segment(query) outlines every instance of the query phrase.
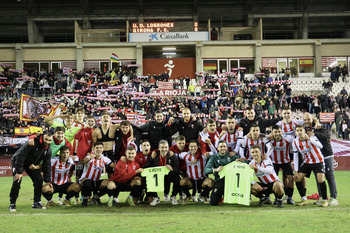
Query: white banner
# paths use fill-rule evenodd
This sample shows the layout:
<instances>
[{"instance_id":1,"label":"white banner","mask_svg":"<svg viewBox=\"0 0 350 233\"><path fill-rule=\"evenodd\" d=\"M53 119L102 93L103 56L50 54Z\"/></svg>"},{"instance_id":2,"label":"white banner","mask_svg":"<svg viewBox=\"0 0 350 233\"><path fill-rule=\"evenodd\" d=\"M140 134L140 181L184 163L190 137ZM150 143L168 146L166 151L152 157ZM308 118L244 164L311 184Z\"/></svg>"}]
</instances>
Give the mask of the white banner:
<instances>
[{"instance_id":1,"label":"white banner","mask_svg":"<svg viewBox=\"0 0 350 233\"><path fill-rule=\"evenodd\" d=\"M129 33L129 42L157 42L178 41L208 41L209 39L209 33L207 32L165 32L159 33L155 32L157 33Z\"/></svg>"}]
</instances>

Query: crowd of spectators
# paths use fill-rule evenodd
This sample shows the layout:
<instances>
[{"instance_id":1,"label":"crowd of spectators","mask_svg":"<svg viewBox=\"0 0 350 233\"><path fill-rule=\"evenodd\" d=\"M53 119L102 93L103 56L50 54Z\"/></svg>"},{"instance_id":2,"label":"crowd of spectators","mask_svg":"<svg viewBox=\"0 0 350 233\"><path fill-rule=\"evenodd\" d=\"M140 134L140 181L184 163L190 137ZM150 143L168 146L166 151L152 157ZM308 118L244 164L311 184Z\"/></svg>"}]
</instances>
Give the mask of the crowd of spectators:
<instances>
[{"instance_id":1,"label":"crowd of spectators","mask_svg":"<svg viewBox=\"0 0 350 233\"><path fill-rule=\"evenodd\" d=\"M242 118L245 110L248 106L253 106L257 114L267 118L272 118L278 115L279 110L284 107L291 107L292 111L310 112L317 115L321 112L336 112L337 137L348 138L350 124L349 117L346 113L346 109L350 107L350 98L345 88L336 96L330 96L327 92L309 95L292 93L292 84L287 77L272 79L267 73L257 73L254 78L248 79L241 73L239 79L236 73L228 73L224 75L214 77L207 74L199 74L192 78L188 76L170 80L167 72L163 73L144 76L136 76L136 67L122 66L118 72L114 70L105 72L93 70L86 72L73 72L69 74L64 74L61 69L58 73L33 70L22 71L7 69L0 74L3 78L2 82L7 84L0 86L0 135L14 135L14 127L26 127L30 125L46 128L43 118L29 122L19 120L20 94L26 94L34 97L38 97L50 107L63 103L65 107L64 110L74 113L79 108L84 108L86 115L93 115L98 119L103 110L108 109L113 115L114 120L127 119L127 113L132 111L144 116L147 120L152 119L156 110L161 109L167 118L180 116L182 107L188 107L200 120L205 121L210 118L216 119L219 123L229 115L233 115L237 119ZM172 81L174 89L188 89L188 96L166 97L151 94L153 90L157 88L160 81ZM109 100L98 98L97 90L108 90ZM107 89L113 86L119 86L119 89ZM66 93L79 94L75 96L67 96ZM135 97L134 93L144 93Z\"/></svg>"}]
</instances>

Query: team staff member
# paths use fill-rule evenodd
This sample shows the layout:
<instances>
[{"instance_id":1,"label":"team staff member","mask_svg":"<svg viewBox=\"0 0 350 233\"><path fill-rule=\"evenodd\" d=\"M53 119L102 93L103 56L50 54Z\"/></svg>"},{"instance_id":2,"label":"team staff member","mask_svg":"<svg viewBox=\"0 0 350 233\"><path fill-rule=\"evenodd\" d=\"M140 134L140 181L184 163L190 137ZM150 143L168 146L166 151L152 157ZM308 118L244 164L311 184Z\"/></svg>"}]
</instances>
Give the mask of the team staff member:
<instances>
[{"instance_id":1,"label":"team staff member","mask_svg":"<svg viewBox=\"0 0 350 233\"><path fill-rule=\"evenodd\" d=\"M283 119L282 117L271 119L265 119L260 116L256 116L255 110L251 107L248 107L245 112L246 117L245 117L238 122L238 126L242 127L243 129L243 135L247 135L249 133L250 129L254 124L259 126L260 130L261 133L265 133L267 127L273 126L274 125L278 122Z\"/></svg>"},{"instance_id":2,"label":"team staff member","mask_svg":"<svg viewBox=\"0 0 350 233\"><path fill-rule=\"evenodd\" d=\"M139 130L143 137L148 139L151 145L151 150L155 150L158 148L159 142L159 141L163 139L168 141L169 145L171 145L172 141L170 131L170 129L165 122L163 113L160 109L155 112L155 120L148 121L147 123L137 128ZM143 134L147 134L147 136L143 136Z\"/></svg>"},{"instance_id":3,"label":"team staff member","mask_svg":"<svg viewBox=\"0 0 350 233\"><path fill-rule=\"evenodd\" d=\"M173 135L179 131L179 135L181 135L185 136L186 140L187 143L192 140L198 140L199 134L204 128L204 126L198 120L191 117L191 113L190 109L186 108L182 109L182 118L174 122L173 123L174 118L170 118L169 120L168 127L170 124L171 130L171 134Z\"/></svg>"},{"instance_id":4,"label":"team staff member","mask_svg":"<svg viewBox=\"0 0 350 233\"><path fill-rule=\"evenodd\" d=\"M166 166L170 171L164 178L164 196L168 195L170 190L170 183L173 183L173 189L172 194L170 200L173 205L177 205L178 203L175 196L179 193L180 184L179 183L180 179L179 172L179 158L176 156L170 154L168 142L165 140L161 140L159 143L159 150L153 151L151 156L148 160L146 164L146 168L162 166ZM147 193L147 197L153 198L150 204L154 206L160 202L159 198L156 193Z\"/></svg>"},{"instance_id":5,"label":"team staff member","mask_svg":"<svg viewBox=\"0 0 350 233\"><path fill-rule=\"evenodd\" d=\"M213 187L213 190L210 197L210 204L213 205L218 205L224 193L225 182L225 178L220 179L219 175L218 173L222 170L224 166L234 161L240 157L237 155L230 157L229 154L226 141L221 140L218 144L218 153L211 156L207 164L204 169L204 174L208 175L210 174L214 174L215 178L215 183Z\"/></svg>"},{"instance_id":6,"label":"team staff member","mask_svg":"<svg viewBox=\"0 0 350 233\"><path fill-rule=\"evenodd\" d=\"M37 136L34 140L34 146L29 146L27 141L14 155L11 160L12 169L13 177L14 177L10 194L10 205L9 209L12 213L16 211L16 201L18 197L21 182L23 175L22 173L25 171L33 181L34 191L34 202L32 206L33 209L42 209L43 207L41 203L41 192L43 180L47 183L51 181L51 165L50 161L51 157L51 151L50 144L53 139L53 134L46 130L43 134ZM41 174L39 169L35 169L35 166L39 165L42 161L42 167L43 177Z\"/></svg>"}]
</instances>

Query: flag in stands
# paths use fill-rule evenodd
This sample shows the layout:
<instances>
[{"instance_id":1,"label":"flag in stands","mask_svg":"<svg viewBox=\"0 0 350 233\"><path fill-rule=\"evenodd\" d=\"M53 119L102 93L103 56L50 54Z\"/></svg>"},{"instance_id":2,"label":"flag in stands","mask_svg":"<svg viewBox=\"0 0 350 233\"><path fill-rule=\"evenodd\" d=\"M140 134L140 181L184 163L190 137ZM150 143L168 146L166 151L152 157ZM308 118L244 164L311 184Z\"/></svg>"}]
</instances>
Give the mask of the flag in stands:
<instances>
[{"instance_id":1,"label":"flag in stands","mask_svg":"<svg viewBox=\"0 0 350 233\"><path fill-rule=\"evenodd\" d=\"M29 127L15 127L15 135L19 135L23 136L30 135L30 132Z\"/></svg>"},{"instance_id":2,"label":"flag in stands","mask_svg":"<svg viewBox=\"0 0 350 233\"><path fill-rule=\"evenodd\" d=\"M54 107L47 103L40 102L40 101L33 98L31 96L22 94L21 98L20 111L20 120L23 121L34 121L38 119L40 117L45 117L55 115L59 115L60 113L60 108L58 104Z\"/></svg>"},{"instance_id":3,"label":"flag in stands","mask_svg":"<svg viewBox=\"0 0 350 233\"><path fill-rule=\"evenodd\" d=\"M335 122L335 113L333 112L321 112L320 115L320 122L323 123L331 123Z\"/></svg>"},{"instance_id":4,"label":"flag in stands","mask_svg":"<svg viewBox=\"0 0 350 233\"><path fill-rule=\"evenodd\" d=\"M113 52L110 58L110 61L114 62L119 63L119 57L114 53Z\"/></svg>"},{"instance_id":5,"label":"flag in stands","mask_svg":"<svg viewBox=\"0 0 350 233\"><path fill-rule=\"evenodd\" d=\"M173 89L173 84L174 83L170 82L159 81L158 84L158 88L161 89Z\"/></svg>"}]
</instances>

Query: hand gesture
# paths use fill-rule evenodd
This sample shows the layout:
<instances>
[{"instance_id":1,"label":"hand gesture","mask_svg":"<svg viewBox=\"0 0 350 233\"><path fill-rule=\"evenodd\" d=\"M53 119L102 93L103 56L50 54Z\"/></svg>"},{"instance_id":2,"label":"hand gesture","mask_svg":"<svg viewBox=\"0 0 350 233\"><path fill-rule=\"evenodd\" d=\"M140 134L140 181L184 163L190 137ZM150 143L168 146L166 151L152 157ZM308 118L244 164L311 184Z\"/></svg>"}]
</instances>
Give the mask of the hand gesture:
<instances>
[{"instance_id":1,"label":"hand gesture","mask_svg":"<svg viewBox=\"0 0 350 233\"><path fill-rule=\"evenodd\" d=\"M223 170L223 166L219 166L216 170L216 172L219 172Z\"/></svg>"},{"instance_id":2,"label":"hand gesture","mask_svg":"<svg viewBox=\"0 0 350 233\"><path fill-rule=\"evenodd\" d=\"M173 171L172 167L170 166L172 165L166 165L166 168L170 170L171 171Z\"/></svg>"},{"instance_id":3,"label":"hand gesture","mask_svg":"<svg viewBox=\"0 0 350 233\"><path fill-rule=\"evenodd\" d=\"M252 169L257 169L257 166L252 164L251 164L248 166Z\"/></svg>"},{"instance_id":4,"label":"hand gesture","mask_svg":"<svg viewBox=\"0 0 350 233\"><path fill-rule=\"evenodd\" d=\"M141 173L145 170L142 168L140 168L135 171L138 175L138 173Z\"/></svg>"},{"instance_id":5,"label":"hand gesture","mask_svg":"<svg viewBox=\"0 0 350 233\"><path fill-rule=\"evenodd\" d=\"M21 183L20 182L23 176L22 174L16 174L14 177L14 181L17 181L17 183Z\"/></svg>"}]
</instances>

